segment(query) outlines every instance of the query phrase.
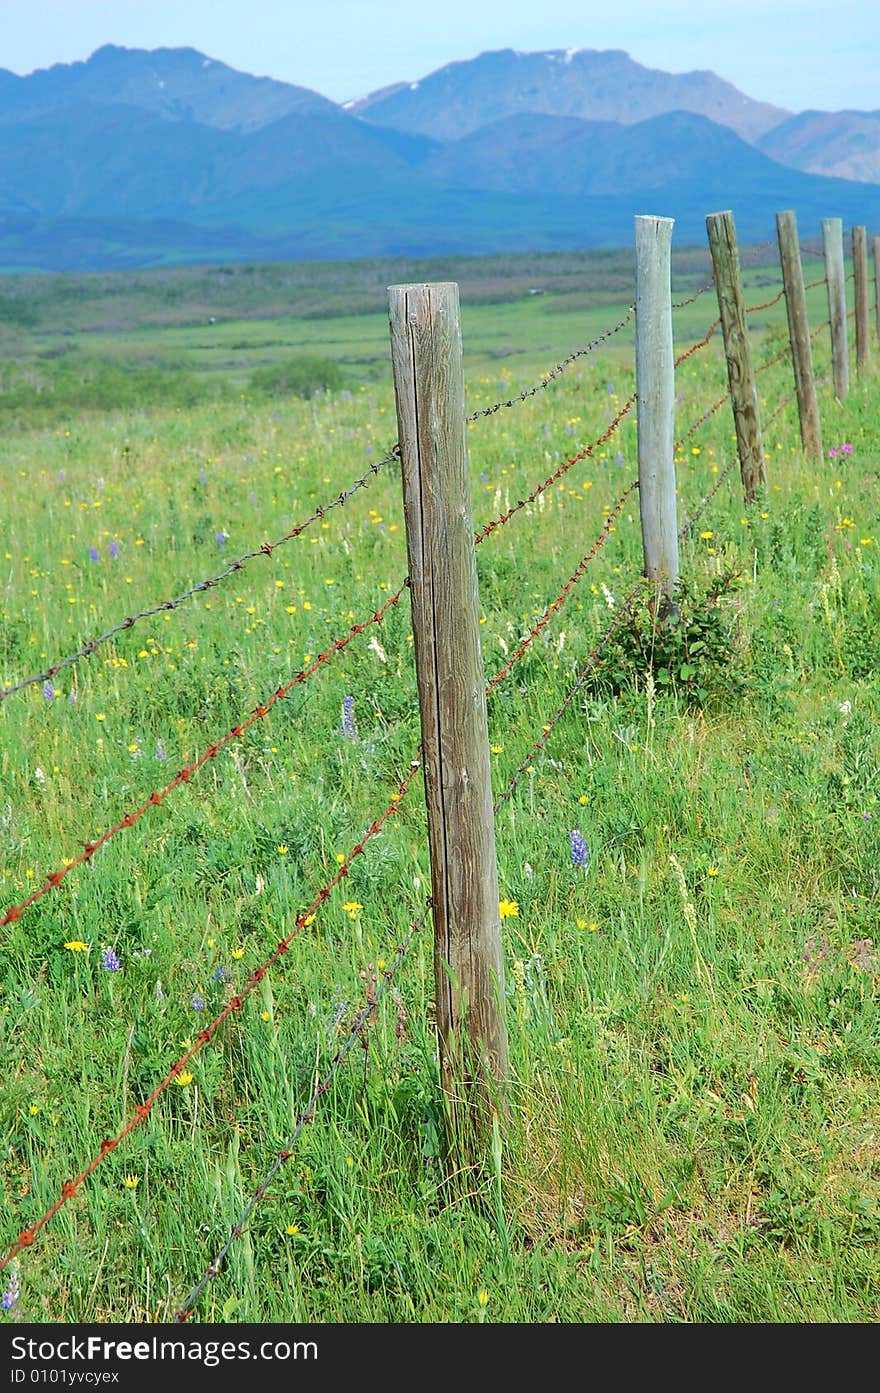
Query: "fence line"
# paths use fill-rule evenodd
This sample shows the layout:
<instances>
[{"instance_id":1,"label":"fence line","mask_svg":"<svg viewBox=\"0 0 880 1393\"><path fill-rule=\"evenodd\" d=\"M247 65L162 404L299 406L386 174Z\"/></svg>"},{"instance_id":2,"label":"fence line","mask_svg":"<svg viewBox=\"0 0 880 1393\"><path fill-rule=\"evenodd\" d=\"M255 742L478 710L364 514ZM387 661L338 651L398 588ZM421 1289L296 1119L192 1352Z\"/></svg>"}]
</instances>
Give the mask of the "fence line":
<instances>
[{"instance_id":1,"label":"fence line","mask_svg":"<svg viewBox=\"0 0 880 1393\"><path fill-rule=\"evenodd\" d=\"M266 960L250 974L245 984L172 1067L116 1135L100 1144L99 1151L74 1179L63 1183L60 1195L35 1223L21 1231L13 1247L0 1259L0 1271L21 1251L31 1245L42 1229L68 1200L72 1198L105 1158L149 1116L155 1103L190 1061L212 1039L224 1020L239 1010L272 965L287 952L295 936L346 875L353 861L398 809L422 763L420 750L384 811L371 824L332 877L318 893L309 908L298 915L291 933L281 940ZM276 691L214 745L210 746L190 765L184 767L164 789L153 793L145 804L92 842L86 843L83 853L59 871L53 872L44 884L20 904L12 906L0 921L0 926L16 921L25 909L62 881L70 869L90 859L109 838L144 815L149 807L161 804L166 795L181 783L187 782L202 765L215 757L228 742L241 736L250 726L267 715L270 708L373 623L380 623L389 609L398 604L410 578L368 619L354 626L304 670ZM339 1066L357 1038L361 1038L378 1001L402 961L415 933L424 923L431 906L429 901L419 919L412 926L391 970L384 975L380 993L368 994L367 1003L325 1076L318 1085L287 1146L276 1156L273 1166L241 1214L223 1248L178 1311L176 1318L183 1319L209 1281L219 1272L219 1266L277 1172L309 1120L319 1097L328 1089ZM641 582L628 594L591 651L576 680L493 807L496 812L513 791L535 754L545 746L561 717L587 679L605 645L629 615L644 587ZM606 518L604 528L585 557L514 654L486 687L487 695L504 679L552 617L561 607L612 530L612 523L640 481L633 480ZM262 554L270 554L278 544L291 539L327 510L320 509L306 522L280 540L246 556L213 581L203 582L177 600L130 618L80 652L42 675L0 693L0 697L50 677L67 663L89 655L99 643L140 619L172 607L241 568L245 561ZM600 444L605 443L638 399L633 393L601 436L568 460L527 498L481 529L474 540L477 544L560 478L571 466L590 455ZM632 313L632 306L625 319L589 346L568 357L542 384L504 402L477 412L466 419L487 415L536 393L573 360L625 325ZM734 456L678 534L679 538L688 534L738 462ZM386 458L375 465L345 493L328 506L338 506L400 452L397 445ZM729 390L690 427L685 440L731 396ZM715 322L704 339L693 345L676 362L676 366L708 343L721 320ZM762 373L783 359L791 350L790 345L756 370ZM751 308L750 312L771 307L782 297L783 291L774 300ZM827 325L823 322L810 333L811 340ZM793 399L790 395L776 409L774 416ZM682 304L690 303L703 293L702 289Z\"/></svg>"},{"instance_id":2,"label":"fence line","mask_svg":"<svg viewBox=\"0 0 880 1393\"><path fill-rule=\"evenodd\" d=\"M475 539L478 544L494 531L512 518L518 511L532 503L545 491L561 478L574 465L591 456L598 446L607 442L625 416L629 413L637 400L634 392L618 411L604 433L573 456L569 458L551 475L540 484L525 498L520 500L503 514L481 528Z\"/></svg>"},{"instance_id":3,"label":"fence line","mask_svg":"<svg viewBox=\"0 0 880 1393\"><path fill-rule=\"evenodd\" d=\"M550 382L560 375L578 358L591 352L598 346L623 329L635 313L635 305L631 304L623 318L612 327L604 331L583 347L572 352L552 369L542 376L542 380L531 388L523 389L513 397L496 402L494 405L476 410L465 417L468 422L497 413L501 409L513 406L546 389Z\"/></svg>"},{"instance_id":4,"label":"fence line","mask_svg":"<svg viewBox=\"0 0 880 1393\"><path fill-rule=\"evenodd\" d=\"M373 993L368 987L367 1000L349 1029L343 1042L313 1091L291 1134L275 1157L270 1168L238 1215L225 1242L177 1310L172 1320L177 1323L187 1321L197 1301L212 1280L218 1276L223 1262L237 1239L242 1236L244 1227L280 1169L291 1157L294 1147L307 1124L314 1120L317 1105L320 1099L329 1089L337 1072L357 1039L366 1048L368 1030L379 1003L387 992L415 937L426 921L431 909L431 901L429 897L422 912L413 922L390 967L381 971L381 980ZM370 964L367 971L375 966Z\"/></svg>"},{"instance_id":5,"label":"fence line","mask_svg":"<svg viewBox=\"0 0 880 1393\"><path fill-rule=\"evenodd\" d=\"M396 592L367 620L353 625L343 639L337 639L330 648L318 655L310 665L288 682L280 686L244 720L237 724L189 765L185 766L163 789L153 792L146 802L86 845L81 853L67 862L62 868L51 873L42 886L36 889L24 900L9 907L0 921L0 928L18 920L23 912L50 890L57 887L75 867L89 860L107 842L120 831L131 826L149 811L150 807L160 805L166 796L182 783L186 783L204 764L213 759L229 742L240 737L252 725L267 715L272 706L313 675L315 671L348 645L356 636L372 625L381 623L388 611L398 603L409 582L408 576Z\"/></svg>"},{"instance_id":6,"label":"fence line","mask_svg":"<svg viewBox=\"0 0 880 1393\"><path fill-rule=\"evenodd\" d=\"M76 1195L81 1187L105 1158L115 1150L123 1140L148 1118L156 1102L201 1049L212 1040L218 1028L230 1015L241 1010L243 1003L265 976L267 970L285 954L301 929L348 873L353 861L392 816L396 814L421 764L421 751L413 760L386 809L370 825L331 878L314 898L308 908L299 914L290 933L280 941L272 952L249 976L243 988L230 1000L209 1025L202 1029L194 1041L142 1103L137 1105L130 1119L117 1134L101 1143L99 1151L74 1179L63 1183L59 1197L35 1222L20 1232L14 1244L0 1260L0 1272L20 1252L31 1244L42 1229L66 1203Z\"/></svg>"},{"instance_id":7,"label":"fence line","mask_svg":"<svg viewBox=\"0 0 880 1393\"><path fill-rule=\"evenodd\" d=\"M66 667L93 654L100 646L121 632L129 630L139 621L162 612L172 611L191 598L214 587L243 568L251 560L263 555L270 557L277 548L301 535L314 522L320 520L333 508L342 505L361 488L366 487L380 470L399 456L399 446L395 444L383 459L372 464L365 474L327 504L314 510L312 514L275 542L264 542L259 548L245 553L219 574L196 584L174 599L167 600L129 616L83 646L78 652L58 661L42 672L8 687L0 688L0 701L33 684L50 680Z\"/></svg>"}]
</instances>

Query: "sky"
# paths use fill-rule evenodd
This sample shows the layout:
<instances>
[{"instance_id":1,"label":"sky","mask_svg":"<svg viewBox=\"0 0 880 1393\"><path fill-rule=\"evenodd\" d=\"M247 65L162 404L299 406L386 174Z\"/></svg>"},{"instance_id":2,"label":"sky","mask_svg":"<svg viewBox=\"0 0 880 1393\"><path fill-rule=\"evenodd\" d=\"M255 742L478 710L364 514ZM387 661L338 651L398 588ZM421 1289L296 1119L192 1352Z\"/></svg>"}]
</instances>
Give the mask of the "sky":
<instances>
[{"instance_id":1,"label":"sky","mask_svg":"<svg viewBox=\"0 0 880 1393\"><path fill-rule=\"evenodd\" d=\"M190 47L242 71L307 87L341 103L398 81L415 81L449 62L467 60L486 50L511 48L528 51L575 48L622 49L640 64L672 73L708 68L749 96L791 110L880 110L880 4L869 0L740 0L726 7L691 0L554 0L551 5L513 0L443 0L429 7L405 0L201 0L0 0L0 67L22 75L55 64L83 60L106 42L132 48Z\"/></svg>"}]
</instances>

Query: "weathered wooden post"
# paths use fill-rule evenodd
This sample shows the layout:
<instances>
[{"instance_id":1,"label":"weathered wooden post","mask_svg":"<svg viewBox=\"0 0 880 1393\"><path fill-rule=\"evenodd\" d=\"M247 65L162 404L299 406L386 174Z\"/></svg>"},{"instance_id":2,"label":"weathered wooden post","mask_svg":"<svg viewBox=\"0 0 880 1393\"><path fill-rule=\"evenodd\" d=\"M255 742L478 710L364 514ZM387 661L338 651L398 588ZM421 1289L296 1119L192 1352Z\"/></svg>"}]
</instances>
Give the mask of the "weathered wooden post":
<instances>
[{"instance_id":1,"label":"weathered wooden post","mask_svg":"<svg viewBox=\"0 0 880 1393\"><path fill-rule=\"evenodd\" d=\"M454 283L395 285L388 290L392 357L401 457L415 652L420 707L434 921L436 1006L442 1085L447 1096L452 1148L465 1159L473 1157L490 1133L492 1109L498 1106L508 1072L504 979L485 690L479 627L479 601L471 502L458 288Z\"/></svg>"},{"instance_id":2,"label":"weathered wooden post","mask_svg":"<svg viewBox=\"0 0 880 1393\"><path fill-rule=\"evenodd\" d=\"M757 389L753 372L743 298L735 226L732 212L726 211L707 215L706 222L727 363L728 376L736 433L745 504L753 503L758 489L766 487L767 475L761 432Z\"/></svg>"},{"instance_id":3,"label":"weathered wooden post","mask_svg":"<svg viewBox=\"0 0 880 1393\"><path fill-rule=\"evenodd\" d=\"M671 239L674 219L650 216L635 216L636 271L636 373L639 494L645 576L662 588L665 597L660 617L669 612L679 576L678 530L674 459L674 367L671 298Z\"/></svg>"},{"instance_id":4,"label":"weathered wooden post","mask_svg":"<svg viewBox=\"0 0 880 1393\"><path fill-rule=\"evenodd\" d=\"M795 212L790 210L777 213L776 223L798 408L801 439L804 452L807 457L817 462L822 458L821 428L812 362L812 349L808 320L803 276Z\"/></svg>"},{"instance_id":5,"label":"weathered wooden post","mask_svg":"<svg viewBox=\"0 0 880 1393\"><path fill-rule=\"evenodd\" d=\"M841 218L829 218L822 221L823 246L827 284L832 357L832 377L835 394L840 401L847 395L849 388L848 343L842 224Z\"/></svg>"},{"instance_id":6,"label":"weathered wooden post","mask_svg":"<svg viewBox=\"0 0 880 1393\"><path fill-rule=\"evenodd\" d=\"M874 266L875 294L875 308L876 330L878 341L880 343L880 235L875 235L872 240L872 250Z\"/></svg>"},{"instance_id":7,"label":"weathered wooden post","mask_svg":"<svg viewBox=\"0 0 880 1393\"><path fill-rule=\"evenodd\" d=\"M862 376L868 370L870 359L869 301L868 287L867 232L866 226L853 226L851 235L854 278L854 297L856 364L858 376Z\"/></svg>"}]
</instances>

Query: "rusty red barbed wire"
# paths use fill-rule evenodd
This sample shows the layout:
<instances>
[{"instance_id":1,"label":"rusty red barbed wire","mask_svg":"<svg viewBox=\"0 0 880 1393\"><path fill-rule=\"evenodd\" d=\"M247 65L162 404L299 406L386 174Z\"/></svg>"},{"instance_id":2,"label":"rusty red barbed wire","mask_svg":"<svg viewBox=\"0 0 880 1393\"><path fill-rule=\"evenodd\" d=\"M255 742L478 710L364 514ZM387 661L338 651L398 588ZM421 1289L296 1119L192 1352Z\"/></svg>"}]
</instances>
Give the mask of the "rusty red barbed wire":
<instances>
[{"instance_id":1,"label":"rusty red barbed wire","mask_svg":"<svg viewBox=\"0 0 880 1393\"><path fill-rule=\"evenodd\" d=\"M683 448L685 442L714 414L731 398L729 389L714 402L687 430L684 435L675 442L674 449L677 451Z\"/></svg>"},{"instance_id":2,"label":"rusty red barbed wire","mask_svg":"<svg viewBox=\"0 0 880 1393\"><path fill-rule=\"evenodd\" d=\"M630 591L597 642L590 651L574 683L556 710L543 726L542 734L534 743L493 805L495 813L511 794L527 771L533 759L546 745L559 721L587 680L602 650L630 613L639 595L643 593L645 583L643 577ZM679 539L686 536L700 518L729 475L737 461L735 456L724 468L710 491L703 499L692 516L678 532Z\"/></svg>"},{"instance_id":3,"label":"rusty red barbed wire","mask_svg":"<svg viewBox=\"0 0 880 1393\"><path fill-rule=\"evenodd\" d=\"M785 289L783 285L774 297L767 301L754 305L746 307L745 312L746 315L751 314L774 307L783 297L785 293Z\"/></svg>"},{"instance_id":4,"label":"rusty red barbed wire","mask_svg":"<svg viewBox=\"0 0 880 1393\"><path fill-rule=\"evenodd\" d=\"M240 738L248 728L266 716L271 708L350 643L359 634L372 625L381 623L388 611L397 604L410 582L408 576L396 592L368 619L352 626L345 637L337 640L308 666L288 682L280 686L244 720L236 725L219 740L205 749L193 763L184 767L163 789L153 792L145 803L92 841L86 843L82 852L65 863L62 868L51 873L43 884L24 900L9 907L0 921L0 928L18 920L23 912L50 890L57 887L75 867L91 859L102 846L120 831L133 825L152 807L160 805L166 796L182 783L186 783L206 763L214 758L231 740Z\"/></svg>"},{"instance_id":5,"label":"rusty red barbed wire","mask_svg":"<svg viewBox=\"0 0 880 1393\"><path fill-rule=\"evenodd\" d=\"M775 356L755 368L755 376L759 375L774 366L791 353L791 346L788 342Z\"/></svg>"},{"instance_id":6,"label":"rusty red barbed wire","mask_svg":"<svg viewBox=\"0 0 880 1393\"><path fill-rule=\"evenodd\" d=\"M73 1179L64 1183L56 1200L34 1223L21 1231L12 1246L0 1260L0 1270L4 1269L17 1254L30 1246L45 1226L68 1201L72 1199L105 1158L148 1118L156 1102L202 1048L211 1041L222 1023L233 1013L240 1011L246 999L263 979L268 969L286 953L297 934L347 874L352 862L397 811L421 765L421 748L418 757L412 761L390 802L382 814L373 821L333 876L315 897L309 907L299 914L291 931L262 963L251 972L244 986L226 1005L210 1024L200 1031L196 1039L141 1104L137 1106L126 1124L117 1134L101 1143L98 1153Z\"/></svg>"},{"instance_id":7,"label":"rusty red barbed wire","mask_svg":"<svg viewBox=\"0 0 880 1393\"><path fill-rule=\"evenodd\" d=\"M676 368L689 358L708 344L714 335L721 323L720 318L716 318L702 339L691 345L688 349L677 356L674 361L674 367Z\"/></svg>"},{"instance_id":8,"label":"rusty red barbed wire","mask_svg":"<svg viewBox=\"0 0 880 1393\"><path fill-rule=\"evenodd\" d=\"M637 399L635 392L627 400L617 413L603 434L566 461L551 475L540 484L525 498L520 500L499 517L482 527L476 535L475 541L477 545L500 526L504 524L520 510L536 500L538 496L560 479L572 466L589 457L601 445L607 442L621 421L632 408Z\"/></svg>"},{"instance_id":9,"label":"rusty red barbed wire","mask_svg":"<svg viewBox=\"0 0 880 1393\"><path fill-rule=\"evenodd\" d=\"M571 353L542 377L542 381L528 389L524 389L514 396L505 400L500 400L491 406L475 410L466 417L467 422L472 422L481 417L488 416L502 409L510 407L535 395L546 388L552 380L563 373L576 359L591 352L603 342L622 330L631 319L635 311L635 305L631 304L623 318L614 325L601 333L587 344Z\"/></svg>"},{"instance_id":10,"label":"rusty red barbed wire","mask_svg":"<svg viewBox=\"0 0 880 1393\"><path fill-rule=\"evenodd\" d=\"M556 725L586 681L602 649L620 626L641 592L641 583L633 589L589 654L575 682L557 709L545 724L541 735L517 768L506 787L493 804L493 811L497 812L514 790L529 767L534 757L546 745Z\"/></svg>"},{"instance_id":11,"label":"rusty red barbed wire","mask_svg":"<svg viewBox=\"0 0 880 1393\"><path fill-rule=\"evenodd\" d=\"M377 461L359 478L326 505L315 509L312 514L274 542L265 542L257 549L245 553L217 575L197 583L175 598L141 610L127 617L87 643L77 652L54 663L42 672L0 689L0 701L36 683L49 681L66 667L92 655L99 647L120 633L129 630L138 622L162 612L172 611L191 598L213 588L232 575L243 569L248 562L262 555L270 557L275 549L299 536L314 522L322 519L332 509L342 505L360 489L366 487L381 469L399 457L399 445L395 444L382 460Z\"/></svg>"},{"instance_id":12,"label":"rusty red barbed wire","mask_svg":"<svg viewBox=\"0 0 880 1393\"><path fill-rule=\"evenodd\" d=\"M584 574L589 564L594 558L612 531L614 519L618 516L629 497L639 484L638 479L634 479L610 511L602 531L569 579L564 585L557 598L545 609L538 621L519 645L513 655L492 679L486 689L487 697L509 672L565 601L571 591Z\"/></svg>"},{"instance_id":13,"label":"rusty red barbed wire","mask_svg":"<svg viewBox=\"0 0 880 1393\"><path fill-rule=\"evenodd\" d=\"M390 967L382 970L374 1001L370 1000L362 1007L329 1065L314 1089L291 1134L275 1157L270 1168L238 1215L226 1241L174 1314L173 1321L178 1324L187 1321L197 1301L212 1280L219 1275L222 1265L236 1240L241 1237L246 1224L282 1166L290 1159L297 1141L308 1123L314 1120L319 1099L328 1091L337 1072L356 1041L365 1042L367 1029L379 1003L387 992L415 937L424 925L432 907L430 896L420 916L413 922Z\"/></svg>"}]
</instances>

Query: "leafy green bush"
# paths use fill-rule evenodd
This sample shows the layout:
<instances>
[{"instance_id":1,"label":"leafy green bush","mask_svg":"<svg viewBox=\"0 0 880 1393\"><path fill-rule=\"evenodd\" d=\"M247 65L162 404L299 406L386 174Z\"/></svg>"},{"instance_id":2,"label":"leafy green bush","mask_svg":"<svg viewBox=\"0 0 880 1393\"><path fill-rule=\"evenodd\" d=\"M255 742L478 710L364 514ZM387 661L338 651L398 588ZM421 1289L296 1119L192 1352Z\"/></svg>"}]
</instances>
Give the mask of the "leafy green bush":
<instances>
[{"instance_id":1,"label":"leafy green bush","mask_svg":"<svg viewBox=\"0 0 880 1393\"><path fill-rule=\"evenodd\" d=\"M292 395L308 398L323 390L337 389L343 385L343 373L338 363L313 354L297 354L265 367L255 370L250 376L249 387L252 394L268 397Z\"/></svg>"},{"instance_id":2,"label":"leafy green bush","mask_svg":"<svg viewBox=\"0 0 880 1393\"><path fill-rule=\"evenodd\" d=\"M642 684L651 673L657 691L680 694L689 705L702 706L714 698L740 696L748 686L737 639L735 614L728 602L742 579L730 570L713 578L709 584L701 587L694 579L680 577L671 600L664 607L656 603L656 587L645 579L642 592L623 623L606 645L604 663L597 669L596 684L619 693Z\"/></svg>"}]
</instances>

